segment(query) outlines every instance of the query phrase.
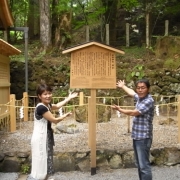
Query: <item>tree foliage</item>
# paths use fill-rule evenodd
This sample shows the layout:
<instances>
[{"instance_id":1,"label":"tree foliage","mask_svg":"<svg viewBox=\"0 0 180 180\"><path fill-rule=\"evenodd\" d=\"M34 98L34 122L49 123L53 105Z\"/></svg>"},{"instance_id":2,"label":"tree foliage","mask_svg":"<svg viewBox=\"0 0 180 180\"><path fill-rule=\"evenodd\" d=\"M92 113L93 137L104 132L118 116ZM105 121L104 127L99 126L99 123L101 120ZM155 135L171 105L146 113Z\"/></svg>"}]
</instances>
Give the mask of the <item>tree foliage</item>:
<instances>
[{"instance_id":1,"label":"tree foliage","mask_svg":"<svg viewBox=\"0 0 180 180\"><path fill-rule=\"evenodd\" d=\"M124 0L119 0L118 3L119 3L118 6L120 6L124 8L128 11L130 11L136 7L140 6L139 5L139 1L137 0L128 0L130 1Z\"/></svg>"},{"instance_id":2,"label":"tree foliage","mask_svg":"<svg viewBox=\"0 0 180 180\"><path fill-rule=\"evenodd\" d=\"M100 27L103 32L104 30L105 24L108 23L110 24L110 30L116 28L118 23L119 23L117 17L118 17L119 9L123 9L132 15L133 20L137 21L141 20L140 24L145 24L145 17L146 13L150 13L153 22L153 17L157 19L157 17L170 17L170 15L180 15L180 4L179 0L116 0L49 0L50 4L50 22L46 22L52 27L52 42L55 42L56 39L55 34L59 34L58 42L54 43L58 46L63 43L60 41L69 41L71 38L71 34L72 30L76 30L86 25ZM34 37L32 34L30 38L36 37L40 38L39 30L41 22L37 21L37 19L40 19L40 9L33 11L33 18L30 14L33 8L40 8L38 4L40 0L9 0L10 8L12 12L14 20L14 26L18 27L22 27L31 25L34 30L31 29L31 33L34 33ZM63 25L64 22L63 19L65 15L69 15L68 19L70 24L68 29L64 28ZM117 37L116 32L111 33L114 41ZM154 19L154 25L150 26L151 30L149 31L152 32L154 28L156 22ZM32 5L32 1L35 3ZM65 40L62 38L64 36Z\"/></svg>"}]
</instances>

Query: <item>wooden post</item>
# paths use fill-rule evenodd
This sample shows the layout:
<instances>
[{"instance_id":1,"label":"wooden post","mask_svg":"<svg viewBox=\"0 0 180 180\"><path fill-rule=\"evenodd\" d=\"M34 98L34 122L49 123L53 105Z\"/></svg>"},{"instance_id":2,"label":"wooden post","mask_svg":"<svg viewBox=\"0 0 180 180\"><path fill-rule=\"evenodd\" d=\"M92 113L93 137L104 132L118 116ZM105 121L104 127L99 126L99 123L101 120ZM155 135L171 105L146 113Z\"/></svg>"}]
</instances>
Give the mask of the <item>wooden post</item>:
<instances>
[{"instance_id":1,"label":"wooden post","mask_svg":"<svg viewBox=\"0 0 180 180\"><path fill-rule=\"evenodd\" d=\"M129 47L129 23L126 23L126 47Z\"/></svg>"},{"instance_id":2,"label":"wooden post","mask_svg":"<svg viewBox=\"0 0 180 180\"><path fill-rule=\"evenodd\" d=\"M128 133L130 133L130 116L127 116L128 124Z\"/></svg>"},{"instance_id":3,"label":"wooden post","mask_svg":"<svg viewBox=\"0 0 180 180\"><path fill-rule=\"evenodd\" d=\"M91 137L92 129L91 131L92 127L92 116L91 109L92 111L91 106L91 97L88 97L88 128L89 126L88 130L89 128L88 135L88 144L89 148L91 148L91 144L92 138L91 140L92 135Z\"/></svg>"},{"instance_id":4,"label":"wooden post","mask_svg":"<svg viewBox=\"0 0 180 180\"><path fill-rule=\"evenodd\" d=\"M169 20L165 20L165 36L168 36L169 23Z\"/></svg>"},{"instance_id":5,"label":"wooden post","mask_svg":"<svg viewBox=\"0 0 180 180\"><path fill-rule=\"evenodd\" d=\"M11 94L10 97L10 109L9 107L10 111L10 132L12 132L16 131L16 114L15 99L15 94Z\"/></svg>"},{"instance_id":6,"label":"wooden post","mask_svg":"<svg viewBox=\"0 0 180 180\"><path fill-rule=\"evenodd\" d=\"M79 94L79 103L80 107L82 105L84 105L84 94L85 93L81 92Z\"/></svg>"},{"instance_id":7,"label":"wooden post","mask_svg":"<svg viewBox=\"0 0 180 180\"><path fill-rule=\"evenodd\" d=\"M29 93L25 92L23 94L23 99L24 103L23 101L24 111L24 121L28 121L28 104L29 106L28 99L28 94Z\"/></svg>"},{"instance_id":8,"label":"wooden post","mask_svg":"<svg viewBox=\"0 0 180 180\"><path fill-rule=\"evenodd\" d=\"M89 122L89 134L90 142L91 156L90 160L91 162L91 175L97 174L96 173L96 90L94 89L92 90L91 91L91 98L88 100L90 100L89 115L88 114L89 120L88 118ZM91 116L91 120L90 118Z\"/></svg>"},{"instance_id":9,"label":"wooden post","mask_svg":"<svg viewBox=\"0 0 180 180\"><path fill-rule=\"evenodd\" d=\"M180 143L180 95L178 95L178 110L177 108L178 112L177 116L178 124L178 143Z\"/></svg>"},{"instance_id":10,"label":"wooden post","mask_svg":"<svg viewBox=\"0 0 180 180\"><path fill-rule=\"evenodd\" d=\"M150 42L149 35L149 25L150 27L149 22L149 12L147 12L146 15L146 48L149 48L150 43L149 40Z\"/></svg>"},{"instance_id":11,"label":"wooden post","mask_svg":"<svg viewBox=\"0 0 180 180\"><path fill-rule=\"evenodd\" d=\"M109 24L106 24L106 44L109 45Z\"/></svg>"},{"instance_id":12,"label":"wooden post","mask_svg":"<svg viewBox=\"0 0 180 180\"><path fill-rule=\"evenodd\" d=\"M3 30L4 36L4 40L8 42L8 37L7 33L8 35L7 30L5 30L4 32Z\"/></svg>"},{"instance_id":13,"label":"wooden post","mask_svg":"<svg viewBox=\"0 0 180 180\"><path fill-rule=\"evenodd\" d=\"M86 29L86 42L89 42L89 26L87 24Z\"/></svg>"}]
</instances>

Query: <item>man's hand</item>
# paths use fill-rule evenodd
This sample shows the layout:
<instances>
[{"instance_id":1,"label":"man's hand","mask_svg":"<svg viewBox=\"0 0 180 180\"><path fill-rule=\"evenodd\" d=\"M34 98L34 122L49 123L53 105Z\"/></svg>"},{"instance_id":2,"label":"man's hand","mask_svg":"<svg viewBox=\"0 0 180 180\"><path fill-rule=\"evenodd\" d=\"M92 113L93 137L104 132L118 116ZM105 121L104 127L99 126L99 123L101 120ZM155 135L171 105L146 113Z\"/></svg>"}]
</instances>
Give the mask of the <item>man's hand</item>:
<instances>
[{"instance_id":1,"label":"man's hand","mask_svg":"<svg viewBox=\"0 0 180 180\"><path fill-rule=\"evenodd\" d=\"M114 105L111 106L112 109L115 110L119 111L120 109L120 107L114 104Z\"/></svg>"},{"instance_id":2,"label":"man's hand","mask_svg":"<svg viewBox=\"0 0 180 180\"><path fill-rule=\"evenodd\" d=\"M125 84L124 80L119 80L116 85L117 87L122 88Z\"/></svg>"}]
</instances>

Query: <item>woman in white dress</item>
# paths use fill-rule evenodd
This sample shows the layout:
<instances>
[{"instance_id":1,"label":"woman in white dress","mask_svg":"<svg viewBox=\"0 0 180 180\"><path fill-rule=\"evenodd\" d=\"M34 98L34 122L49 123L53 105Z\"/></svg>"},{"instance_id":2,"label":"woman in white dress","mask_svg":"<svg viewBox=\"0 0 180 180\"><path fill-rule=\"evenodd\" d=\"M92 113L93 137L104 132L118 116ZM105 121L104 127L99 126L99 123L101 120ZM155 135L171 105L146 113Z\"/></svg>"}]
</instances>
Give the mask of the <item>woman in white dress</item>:
<instances>
[{"instance_id":1,"label":"woman in white dress","mask_svg":"<svg viewBox=\"0 0 180 180\"><path fill-rule=\"evenodd\" d=\"M34 116L34 128L31 141L32 158L32 162L31 173L28 177L27 180L43 180L54 173L53 164L53 152L54 140L53 131L51 127L51 123L55 123L56 124L58 123L68 116L72 114L69 112L60 117L54 117L54 115L50 112L53 110L59 109L60 108L73 98L77 97L78 93L70 93L68 97L64 100L56 104L51 104L52 96L52 88L44 83L42 83L38 85L36 93L39 100L39 102L37 105L35 109Z\"/></svg>"}]
</instances>

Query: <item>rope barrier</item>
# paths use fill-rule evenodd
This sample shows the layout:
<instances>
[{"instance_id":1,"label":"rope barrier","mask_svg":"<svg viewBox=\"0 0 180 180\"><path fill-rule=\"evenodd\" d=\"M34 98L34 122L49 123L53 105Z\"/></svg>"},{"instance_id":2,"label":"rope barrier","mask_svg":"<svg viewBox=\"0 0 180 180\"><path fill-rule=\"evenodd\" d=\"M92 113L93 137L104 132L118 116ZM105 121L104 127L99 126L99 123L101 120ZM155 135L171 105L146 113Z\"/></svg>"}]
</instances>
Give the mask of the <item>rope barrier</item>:
<instances>
[{"instance_id":1,"label":"rope barrier","mask_svg":"<svg viewBox=\"0 0 180 180\"><path fill-rule=\"evenodd\" d=\"M154 106L160 106L158 107L163 106L174 105L178 105L178 102L175 102L171 103L161 104L157 104ZM83 104L81 105L63 105L63 107L74 107L85 106L89 104ZM21 106L23 105L19 106L15 105L16 106L4 104L0 104L0 106L13 107L17 108L20 107L18 108L23 107ZM100 104L98 103L95 105L100 106L110 107L112 105ZM136 106L123 106L119 105L120 107L127 108L133 108ZM28 106L23 106L25 108L34 108L36 107Z\"/></svg>"}]
</instances>

